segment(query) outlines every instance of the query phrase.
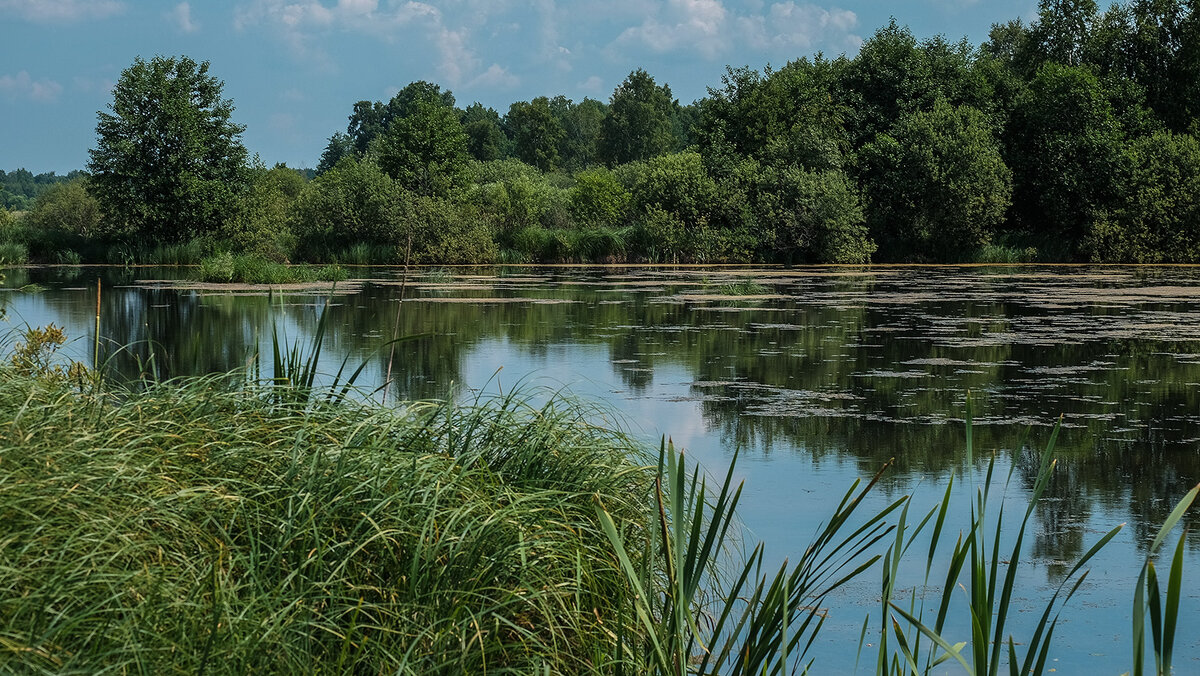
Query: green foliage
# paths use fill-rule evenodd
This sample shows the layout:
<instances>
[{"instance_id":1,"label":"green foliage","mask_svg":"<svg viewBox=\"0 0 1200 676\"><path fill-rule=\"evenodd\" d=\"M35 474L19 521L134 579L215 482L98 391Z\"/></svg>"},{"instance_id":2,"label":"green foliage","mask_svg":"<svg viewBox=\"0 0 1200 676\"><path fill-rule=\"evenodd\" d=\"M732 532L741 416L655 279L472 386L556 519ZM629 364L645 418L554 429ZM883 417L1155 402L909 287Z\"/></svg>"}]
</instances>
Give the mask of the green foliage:
<instances>
[{"instance_id":1,"label":"green foliage","mask_svg":"<svg viewBox=\"0 0 1200 676\"><path fill-rule=\"evenodd\" d=\"M602 102L586 97L577 104L561 95L551 100L551 108L563 129L564 133L559 149L560 165L567 171L577 171L589 168L598 163L598 146L602 123L607 114L607 106Z\"/></svg>"},{"instance_id":2,"label":"green foliage","mask_svg":"<svg viewBox=\"0 0 1200 676\"><path fill-rule=\"evenodd\" d=\"M529 102L518 101L512 104L504 120L504 125L512 142L514 154L522 161L543 171L550 171L557 167L559 160L559 148L565 138L565 131L551 109L549 99L545 97L538 97Z\"/></svg>"},{"instance_id":3,"label":"green foliage","mask_svg":"<svg viewBox=\"0 0 1200 676\"><path fill-rule=\"evenodd\" d=\"M102 226L102 218L97 200L88 192L86 179L77 179L72 181L53 185L39 196L25 219L26 225L33 228L64 231L71 234L94 237L100 233Z\"/></svg>"},{"instance_id":4,"label":"green foliage","mask_svg":"<svg viewBox=\"0 0 1200 676\"><path fill-rule=\"evenodd\" d=\"M353 140L348 134L336 133L330 137L327 145L321 156L316 170L318 174L323 173L333 168L342 158L355 154L355 148Z\"/></svg>"},{"instance_id":5,"label":"green foliage","mask_svg":"<svg viewBox=\"0 0 1200 676\"><path fill-rule=\"evenodd\" d=\"M1176 262L1200 263L1200 143L1193 136L1164 132L1132 141L1124 156L1130 169L1128 181L1122 187L1123 197L1112 210L1096 220L1082 247L1093 261L1149 263Z\"/></svg>"},{"instance_id":6,"label":"green foliage","mask_svg":"<svg viewBox=\"0 0 1200 676\"><path fill-rule=\"evenodd\" d=\"M28 248L22 243L9 240L0 240L0 265L18 265L26 263L28 259Z\"/></svg>"},{"instance_id":7,"label":"green foliage","mask_svg":"<svg viewBox=\"0 0 1200 676\"><path fill-rule=\"evenodd\" d=\"M864 264L869 262L876 247L869 237L857 190L845 174L839 170L809 171L794 166L783 169L765 168L755 179L755 212L761 228L771 228L773 236L764 243L772 247L776 255L786 262Z\"/></svg>"},{"instance_id":8,"label":"green foliage","mask_svg":"<svg viewBox=\"0 0 1200 676\"><path fill-rule=\"evenodd\" d=\"M322 251L339 251L349 242L396 245L402 238L407 222L405 217L407 197L404 190L373 161L346 157L331 170L321 175L305 186L296 202L294 220L294 231L298 239L298 247L310 255Z\"/></svg>"},{"instance_id":9,"label":"green foliage","mask_svg":"<svg viewBox=\"0 0 1200 676\"><path fill-rule=\"evenodd\" d=\"M355 152L360 156L365 155L376 139L388 131L395 119L415 115L419 103L434 104L445 108L454 109L455 99L451 91L442 91L439 85L423 81L414 81L403 88L386 103L379 102L359 101L354 104L347 128L347 136L351 141Z\"/></svg>"},{"instance_id":10,"label":"green foliage","mask_svg":"<svg viewBox=\"0 0 1200 676\"><path fill-rule=\"evenodd\" d=\"M147 62L139 58L123 72L113 90L111 113L98 113L97 144L91 151L89 187L113 229L156 241L177 241L216 230L234 208L246 181L244 166L247 154L239 138L245 127L232 123L233 101L221 98L223 84L208 73L209 62L197 63L188 57L170 58L156 57Z\"/></svg>"},{"instance_id":11,"label":"green foliage","mask_svg":"<svg viewBox=\"0 0 1200 676\"><path fill-rule=\"evenodd\" d=\"M583 225L603 227L614 227L622 225L627 217L631 196L612 172L606 169L596 169L582 172L575 176L575 185L571 193L570 210L576 222Z\"/></svg>"},{"instance_id":12,"label":"green foliage","mask_svg":"<svg viewBox=\"0 0 1200 676\"><path fill-rule=\"evenodd\" d=\"M417 197L411 202L407 228L412 235L411 261L420 264L479 264L494 262L498 253L491 222L471 206L437 198Z\"/></svg>"},{"instance_id":13,"label":"green foliage","mask_svg":"<svg viewBox=\"0 0 1200 676\"><path fill-rule=\"evenodd\" d=\"M296 201L305 188L305 181L297 172L282 165L268 170L259 166L252 171L250 187L242 197L236 210L225 224L223 234L238 250L278 261L284 261L289 257L294 245L290 222Z\"/></svg>"},{"instance_id":14,"label":"green foliage","mask_svg":"<svg viewBox=\"0 0 1200 676\"><path fill-rule=\"evenodd\" d=\"M614 91L600 129L598 141L598 156L610 165L649 159L673 149L675 140L672 130L672 115L676 105L668 85L658 86L646 71L637 68Z\"/></svg>"},{"instance_id":15,"label":"green foliage","mask_svg":"<svg viewBox=\"0 0 1200 676\"><path fill-rule=\"evenodd\" d=\"M942 100L931 111L906 114L887 134L881 134L861 151L868 198L868 216L873 237L890 257L957 261L988 242L1005 217L1012 197L1011 175L985 117L980 111L966 106L953 107Z\"/></svg>"},{"instance_id":16,"label":"green foliage","mask_svg":"<svg viewBox=\"0 0 1200 676\"><path fill-rule=\"evenodd\" d=\"M464 132L456 111L438 98L413 100L405 115L395 117L385 133L370 146L379 166L405 189L425 196L445 196L463 185L467 160L467 136Z\"/></svg>"},{"instance_id":17,"label":"green foliage","mask_svg":"<svg viewBox=\"0 0 1200 676\"><path fill-rule=\"evenodd\" d=\"M467 149L472 158L481 162L497 160L503 156L507 143L498 113L493 108L484 108L480 103L474 103L462 112L461 123L467 138Z\"/></svg>"},{"instance_id":18,"label":"green foliage","mask_svg":"<svg viewBox=\"0 0 1200 676\"><path fill-rule=\"evenodd\" d=\"M199 273L202 281L220 283L259 284L276 285L281 284L324 281L332 282L341 281L347 277L346 272L336 264L321 267L309 266L288 266L253 255L239 254L235 255L228 252L223 252L201 260Z\"/></svg>"},{"instance_id":19,"label":"green foliage","mask_svg":"<svg viewBox=\"0 0 1200 676\"><path fill-rule=\"evenodd\" d=\"M728 142L740 154L758 157L770 149L775 156L788 155L785 164L796 162L811 169L837 168L828 158L830 154L841 154L849 143L842 125L850 112L844 103L829 95L835 90L846 66L845 60L831 61L818 57L812 60L805 58L790 62L779 70L766 69L762 74L748 68L728 69L722 77L722 88L712 90L710 97L700 103L700 126L703 137L702 147L710 151L716 138Z\"/></svg>"},{"instance_id":20,"label":"green foliage","mask_svg":"<svg viewBox=\"0 0 1200 676\"><path fill-rule=\"evenodd\" d=\"M1125 173L1122 155L1123 135L1110 103L1097 77L1085 69L1050 63L1040 69L1014 110L1007 154L1013 173L1015 213L1024 227L1031 230L1051 231L1072 246L1079 246L1092 228L1092 223L1114 204Z\"/></svg>"}]
</instances>

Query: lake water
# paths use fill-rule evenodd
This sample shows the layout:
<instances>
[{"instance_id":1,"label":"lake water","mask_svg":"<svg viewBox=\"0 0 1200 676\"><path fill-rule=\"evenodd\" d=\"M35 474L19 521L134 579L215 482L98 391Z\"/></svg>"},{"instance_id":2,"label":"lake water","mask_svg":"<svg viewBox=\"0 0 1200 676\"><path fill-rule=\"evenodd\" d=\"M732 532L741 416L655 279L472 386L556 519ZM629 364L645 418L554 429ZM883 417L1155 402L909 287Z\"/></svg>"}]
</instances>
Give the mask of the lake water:
<instances>
[{"instance_id":1,"label":"lake water","mask_svg":"<svg viewBox=\"0 0 1200 676\"><path fill-rule=\"evenodd\" d=\"M524 387L558 389L605 402L636 434L653 443L666 434L715 474L723 474L736 447L742 450L736 475L746 482L741 515L752 538L765 540L771 559L795 558L850 484L894 460L870 506L914 492L914 509L934 503L951 474L964 484L982 479L983 459L966 466L963 417L970 392L979 457L995 453L998 474L1014 476L1007 493L1011 511L1020 512L1036 469L1036 455L1061 415L1057 476L1035 513L1017 593L1022 609L1012 626L1018 641L1072 562L1111 526L1128 525L1092 564L1092 573L1063 614L1052 653L1057 674L1119 674L1129 669L1129 621L1134 582L1147 545L1172 507L1200 477L1200 268L1047 267L882 267L866 269L504 269L411 274L401 296L401 271L394 269L353 270L356 279L329 289L270 294L185 283L189 270L70 268L8 270L1 299L10 327L56 323L76 339L63 352L90 363L97 278L102 278L101 339L114 367L133 376L149 357L162 375L220 372L244 366L257 348L269 359L273 326L292 343L307 344L322 312L329 312L323 371L369 362L360 384L369 389L383 384L392 332L423 337L398 345L388 401ZM830 599L830 628L815 645L816 673L850 673L863 618L878 607L878 574L874 572ZM1200 674L1200 566L1194 565L1200 538L1191 537L1175 672ZM721 295L719 286L749 278L764 287L750 299ZM860 674L873 671L874 654L865 654ZM905 581L916 586L921 577L909 570Z\"/></svg>"}]
</instances>

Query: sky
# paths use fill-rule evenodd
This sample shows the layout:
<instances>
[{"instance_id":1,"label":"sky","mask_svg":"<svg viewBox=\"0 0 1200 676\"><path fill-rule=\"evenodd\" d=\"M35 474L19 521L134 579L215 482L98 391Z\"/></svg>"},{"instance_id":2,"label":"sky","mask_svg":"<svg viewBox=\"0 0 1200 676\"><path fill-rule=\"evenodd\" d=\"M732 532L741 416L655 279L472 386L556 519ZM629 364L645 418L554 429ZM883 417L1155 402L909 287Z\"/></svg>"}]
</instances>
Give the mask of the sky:
<instances>
[{"instance_id":1,"label":"sky","mask_svg":"<svg viewBox=\"0 0 1200 676\"><path fill-rule=\"evenodd\" d=\"M235 101L234 121L246 126L243 143L267 165L315 166L330 134L344 130L354 101L386 100L410 81L427 80L452 90L460 107L478 101L504 114L513 101L563 94L577 101L587 96L605 101L632 70L643 67L685 104L705 95L707 86L718 86L726 65L762 68L818 53L855 55L860 44L893 16L921 38L939 35L981 43L993 23L1036 16L1036 0L832 0L773 2L769 0L452 0L424 2L389 0L0 0L0 169L26 168L36 173L84 168L95 139L96 114L111 102L111 88L136 57L185 55L211 63L210 73L226 83L222 95Z\"/></svg>"}]
</instances>

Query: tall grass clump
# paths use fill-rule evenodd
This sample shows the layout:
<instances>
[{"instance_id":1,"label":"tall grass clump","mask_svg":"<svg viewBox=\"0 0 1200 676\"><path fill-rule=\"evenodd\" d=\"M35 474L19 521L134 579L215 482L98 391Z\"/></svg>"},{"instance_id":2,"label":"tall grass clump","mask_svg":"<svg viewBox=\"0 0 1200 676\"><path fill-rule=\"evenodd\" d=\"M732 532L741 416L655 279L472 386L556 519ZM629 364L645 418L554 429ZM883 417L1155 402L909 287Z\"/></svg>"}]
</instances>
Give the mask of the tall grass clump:
<instances>
[{"instance_id":1,"label":"tall grass clump","mask_svg":"<svg viewBox=\"0 0 1200 676\"><path fill-rule=\"evenodd\" d=\"M291 266L269 260L258 256L223 252L200 260L199 274L202 281L220 283L263 284L279 284L324 281L341 281L347 278L345 270L336 264L318 267L314 266Z\"/></svg>"},{"instance_id":2,"label":"tall grass clump","mask_svg":"<svg viewBox=\"0 0 1200 676\"><path fill-rule=\"evenodd\" d=\"M1123 528L1120 524L1098 538L1070 567L1040 611L1027 636L1016 637L1008 631L1019 610L1014 600L1016 578L1024 562L1024 540L1035 510L1052 479L1056 464L1053 455L1059 429L1056 425L1044 450L1032 456L1037 470L1021 517L1015 521L1007 517L1005 499L992 496L997 484L995 455L989 459L982 483L973 487L966 525L954 536L949 531L955 482L952 477L938 503L913 527L909 525L909 503L901 509L894 541L883 558L876 675L928 674L944 663L954 661L971 676L1038 675L1055 671L1050 657L1053 638L1064 609L1088 577L1086 566ZM1199 485L1185 496L1161 529L1150 549L1136 586L1133 611L1134 674L1142 675L1145 659L1145 617L1151 617L1155 675L1169 675L1181 585L1183 536L1169 567L1167 592L1160 594L1153 558L1161 544L1200 492ZM903 556L925 533L929 536L921 587L935 593L920 595L915 587L906 600L896 594ZM969 470L975 466L971 406L968 400L966 419L966 464ZM1017 465L1014 461L1002 486L1009 489ZM1001 546L1005 536L1016 533L1010 548ZM868 625L864 624L862 642L866 640ZM945 573L937 573L944 563Z\"/></svg>"},{"instance_id":3,"label":"tall grass clump","mask_svg":"<svg viewBox=\"0 0 1200 676\"><path fill-rule=\"evenodd\" d=\"M28 251L25 245L19 242L11 241L2 241L0 244L0 265L18 265L26 263L28 259Z\"/></svg>"},{"instance_id":4,"label":"tall grass clump","mask_svg":"<svg viewBox=\"0 0 1200 676\"><path fill-rule=\"evenodd\" d=\"M594 505L598 499L617 523L643 523L652 471L642 466L639 448L622 435L590 424L586 407L559 399L538 407L516 395L471 405L413 404L394 410L351 404L285 403L225 375L168 383L111 397L7 369L0 370L0 539L0 652L7 669L23 673L481 673L487 670L525 673L610 671L622 659L611 636L639 637L634 617L614 604L629 595Z\"/></svg>"}]
</instances>

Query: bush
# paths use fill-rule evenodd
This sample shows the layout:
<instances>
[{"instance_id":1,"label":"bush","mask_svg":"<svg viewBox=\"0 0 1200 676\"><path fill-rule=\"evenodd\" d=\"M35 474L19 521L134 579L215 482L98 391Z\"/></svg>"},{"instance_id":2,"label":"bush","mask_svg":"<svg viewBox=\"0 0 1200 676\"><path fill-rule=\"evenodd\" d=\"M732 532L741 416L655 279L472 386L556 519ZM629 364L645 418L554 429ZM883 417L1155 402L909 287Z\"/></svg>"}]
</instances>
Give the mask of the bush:
<instances>
[{"instance_id":1,"label":"bush","mask_svg":"<svg viewBox=\"0 0 1200 676\"><path fill-rule=\"evenodd\" d=\"M1093 262L1161 263L1165 262L1200 263L1200 142L1191 135L1162 132L1132 142L1125 153L1130 169L1130 179L1125 187L1126 197L1115 207L1094 220L1081 248Z\"/></svg>"},{"instance_id":2,"label":"bush","mask_svg":"<svg viewBox=\"0 0 1200 676\"><path fill-rule=\"evenodd\" d=\"M627 218L631 197L630 193L624 188L611 171L604 169L597 169L582 172L576 175L576 182L570 196L570 208L576 223L582 226L606 228L618 227L624 224Z\"/></svg>"},{"instance_id":3,"label":"bush","mask_svg":"<svg viewBox=\"0 0 1200 676\"><path fill-rule=\"evenodd\" d=\"M861 160L866 170L865 190L868 197L868 217L872 236L890 258L950 261L961 260L972 251L989 242L1011 203L1012 179L987 119L979 110L966 106L954 107L940 100L931 111L913 113L903 117L888 133L879 135L861 151Z\"/></svg>"},{"instance_id":4,"label":"bush","mask_svg":"<svg viewBox=\"0 0 1200 676\"><path fill-rule=\"evenodd\" d=\"M222 233L238 250L281 262L289 259L295 244L291 228L291 219L295 203L305 186L304 179L295 171L281 165L269 170L259 167L253 170L250 187L240 199L236 210L225 223Z\"/></svg>"},{"instance_id":5,"label":"bush","mask_svg":"<svg viewBox=\"0 0 1200 676\"><path fill-rule=\"evenodd\" d=\"M85 237L95 237L101 233L102 221L99 204L95 198L88 192L86 179L77 179L72 181L52 185L35 200L33 207L26 217L26 222L30 227L46 230L56 230Z\"/></svg>"},{"instance_id":6,"label":"bush","mask_svg":"<svg viewBox=\"0 0 1200 676\"><path fill-rule=\"evenodd\" d=\"M347 242L394 245L401 240L409 196L372 161L345 157L331 170L321 175L305 186L296 203L294 227L299 249L308 254L342 250Z\"/></svg>"}]
</instances>

